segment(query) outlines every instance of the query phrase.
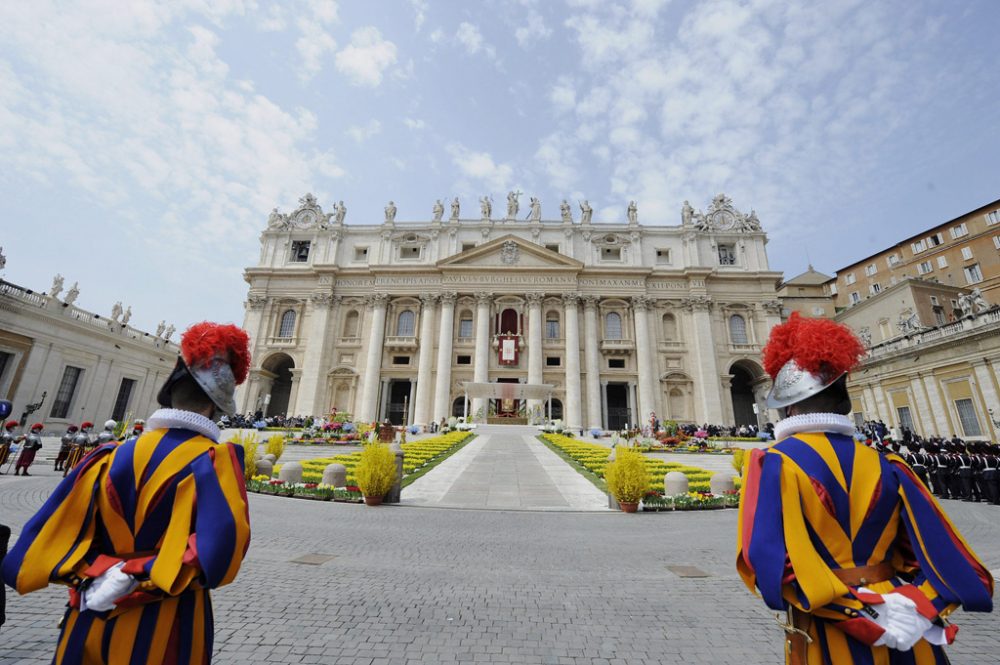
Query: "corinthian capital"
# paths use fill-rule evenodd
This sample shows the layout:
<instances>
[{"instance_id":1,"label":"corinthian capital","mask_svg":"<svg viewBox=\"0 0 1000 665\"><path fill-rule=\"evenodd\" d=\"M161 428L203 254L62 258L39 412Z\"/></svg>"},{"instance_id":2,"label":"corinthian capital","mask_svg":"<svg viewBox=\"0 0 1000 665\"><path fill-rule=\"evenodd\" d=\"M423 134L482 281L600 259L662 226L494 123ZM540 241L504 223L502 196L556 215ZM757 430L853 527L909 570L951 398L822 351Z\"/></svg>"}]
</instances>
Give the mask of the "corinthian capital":
<instances>
[{"instance_id":1,"label":"corinthian capital","mask_svg":"<svg viewBox=\"0 0 1000 665\"><path fill-rule=\"evenodd\" d=\"M596 310L598 307L600 299L598 296L592 295L586 295L582 297L586 311L587 310Z\"/></svg>"},{"instance_id":2,"label":"corinthian capital","mask_svg":"<svg viewBox=\"0 0 1000 665\"><path fill-rule=\"evenodd\" d=\"M440 299L443 307L444 305L453 306L457 299L457 293L453 292L445 292L440 294Z\"/></svg>"},{"instance_id":3,"label":"corinthian capital","mask_svg":"<svg viewBox=\"0 0 1000 665\"><path fill-rule=\"evenodd\" d=\"M434 307L440 297L436 294L432 294L426 293L419 296L422 303L423 308L427 309Z\"/></svg>"},{"instance_id":4,"label":"corinthian capital","mask_svg":"<svg viewBox=\"0 0 1000 665\"><path fill-rule=\"evenodd\" d=\"M488 292L478 292L475 294L475 298L478 305L491 305L493 301L493 294Z\"/></svg>"},{"instance_id":5,"label":"corinthian capital","mask_svg":"<svg viewBox=\"0 0 1000 665\"><path fill-rule=\"evenodd\" d=\"M649 306L651 302L649 298L642 295L633 296L631 300L633 309L637 311L646 311Z\"/></svg>"},{"instance_id":6,"label":"corinthian capital","mask_svg":"<svg viewBox=\"0 0 1000 665\"><path fill-rule=\"evenodd\" d=\"M246 307L251 310L260 310L264 308L267 302L267 298L263 295L248 295Z\"/></svg>"},{"instance_id":7,"label":"corinthian capital","mask_svg":"<svg viewBox=\"0 0 1000 665\"><path fill-rule=\"evenodd\" d=\"M712 306L712 301L710 297L706 296L694 296L685 299L683 302L684 307L691 311L709 311Z\"/></svg>"},{"instance_id":8,"label":"corinthian capital","mask_svg":"<svg viewBox=\"0 0 1000 665\"><path fill-rule=\"evenodd\" d=\"M385 307L388 301L388 295L386 294L376 293L367 295L365 299L366 305L370 308Z\"/></svg>"},{"instance_id":9,"label":"corinthian capital","mask_svg":"<svg viewBox=\"0 0 1000 665\"><path fill-rule=\"evenodd\" d=\"M317 292L312 294L310 298L314 306L318 308L327 308L332 304L333 298L332 294L324 292Z\"/></svg>"},{"instance_id":10,"label":"corinthian capital","mask_svg":"<svg viewBox=\"0 0 1000 665\"><path fill-rule=\"evenodd\" d=\"M576 293L565 293L561 295L565 307L577 307L579 303L580 299L580 295Z\"/></svg>"},{"instance_id":11,"label":"corinthian capital","mask_svg":"<svg viewBox=\"0 0 1000 665\"><path fill-rule=\"evenodd\" d=\"M524 296L528 302L530 306L541 306L542 302L544 298L544 294L538 293L528 293Z\"/></svg>"}]
</instances>

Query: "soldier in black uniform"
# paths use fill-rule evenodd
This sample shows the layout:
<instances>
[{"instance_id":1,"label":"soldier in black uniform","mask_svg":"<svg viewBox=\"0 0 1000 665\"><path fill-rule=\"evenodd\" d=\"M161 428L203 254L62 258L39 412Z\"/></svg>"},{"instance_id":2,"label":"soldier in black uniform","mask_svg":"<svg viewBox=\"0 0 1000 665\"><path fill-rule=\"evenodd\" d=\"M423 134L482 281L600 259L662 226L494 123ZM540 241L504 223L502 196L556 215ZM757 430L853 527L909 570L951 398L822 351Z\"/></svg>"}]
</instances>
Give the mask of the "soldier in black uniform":
<instances>
[{"instance_id":1,"label":"soldier in black uniform","mask_svg":"<svg viewBox=\"0 0 1000 665\"><path fill-rule=\"evenodd\" d=\"M911 443L912 447L908 447L909 451L904 458L916 474L927 487L930 488L927 463L927 458L922 449Z\"/></svg>"},{"instance_id":2,"label":"soldier in black uniform","mask_svg":"<svg viewBox=\"0 0 1000 665\"><path fill-rule=\"evenodd\" d=\"M993 444L987 448L984 458L984 468L982 474L984 494L987 501L995 505L1000 505L1000 446Z\"/></svg>"},{"instance_id":3,"label":"soldier in black uniform","mask_svg":"<svg viewBox=\"0 0 1000 665\"><path fill-rule=\"evenodd\" d=\"M79 429L77 425L69 425L65 434L61 437L60 448L55 460L54 471L62 470L71 450L75 434Z\"/></svg>"}]
</instances>

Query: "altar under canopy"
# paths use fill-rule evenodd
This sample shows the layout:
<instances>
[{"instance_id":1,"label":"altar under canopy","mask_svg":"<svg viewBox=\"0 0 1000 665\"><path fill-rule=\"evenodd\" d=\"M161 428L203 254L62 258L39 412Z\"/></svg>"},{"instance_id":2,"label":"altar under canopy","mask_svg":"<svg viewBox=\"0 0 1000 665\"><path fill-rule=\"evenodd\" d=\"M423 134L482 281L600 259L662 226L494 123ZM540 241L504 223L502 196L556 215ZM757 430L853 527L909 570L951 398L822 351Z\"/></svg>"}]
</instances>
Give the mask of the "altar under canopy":
<instances>
[{"instance_id":1,"label":"altar under canopy","mask_svg":"<svg viewBox=\"0 0 1000 665\"><path fill-rule=\"evenodd\" d=\"M522 404L526 400L545 401L547 420L551 420L551 399L555 386L551 384L537 384L506 382L462 382L461 385L465 393L464 414L467 422L469 418L469 400L476 398L496 401L485 417L489 423L494 418L509 422L517 420L531 422L533 415L539 420L542 414L528 414Z\"/></svg>"}]
</instances>

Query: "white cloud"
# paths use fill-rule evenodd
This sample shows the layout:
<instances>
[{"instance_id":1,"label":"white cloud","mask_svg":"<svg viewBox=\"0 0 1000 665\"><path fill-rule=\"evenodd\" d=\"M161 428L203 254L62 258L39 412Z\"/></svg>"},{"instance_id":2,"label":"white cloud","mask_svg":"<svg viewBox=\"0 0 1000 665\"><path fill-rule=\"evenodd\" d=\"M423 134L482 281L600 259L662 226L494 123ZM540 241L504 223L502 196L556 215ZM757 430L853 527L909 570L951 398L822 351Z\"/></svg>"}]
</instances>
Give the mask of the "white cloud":
<instances>
[{"instance_id":1,"label":"white cloud","mask_svg":"<svg viewBox=\"0 0 1000 665\"><path fill-rule=\"evenodd\" d=\"M381 132L381 123L376 119L372 119L363 126L351 126L347 131L348 135L360 144Z\"/></svg>"},{"instance_id":2,"label":"white cloud","mask_svg":"<svg viewBox=\"0 0 1000 665\"><path fill-rule=\"evenodd\" d=\"M552 33L552 29L547 27L542 16L531 7L528 12L526 24L515 29L515 37L522 48L530 45L535 42L548 39Z\"/></svg>"},{"instance_id":3,"label":"white cloud","mask_svg":"<svg viewBox=\"0 0 1000 665\"><path fill-rule=\"evenodd\" d=\"M463 46L469 55L475 55L481 51L491 59L496 59L496 52L494 47L486 42L478 26L467 22L461 22L456 31L455 38Z\"/></svg>"},{"instance_id":4,"label":"white cloud","mask_svg":"<svg viewBox=\"0 0 1000 665\"><path fill-rule=\"evenodd\" d=\"M439 27L432 31L428 37L431 42L435 44L439 44L444 40L445 36L444 30Z\"/></svg>"},{"instance_id":5,"label":"white cloud","mask_svg":"<svg viewBox=\"0 0 1000 665\"><path fill-rule=\"evenodd\" d=\"M446 148L453 162L463 176L485 186L488 191L499 192L507 189L512 179L514 169L508 164L496 163L490 153L473 151L457 143L450 143Z\"/></svg>"},{"instance_id":6,"label":"white cloud","mask_svg":"<svg viewBox=\"0 0 1000 665\"><path fill-rule=\"evenodd\" d=\"M420 130L425 128L425 120L406 117L403 121L404 125L410 129L415 130Z\"/></svg>"},{"instance_id":7,"label":"white cloud","mask_svg":"<svg viewBox=\"0 0 1000 665\"><path fill-rule=\"evenodd\" d=\"M414 12L414 18L415 30L419 32L426 20L426 14L429 7L427 0L408 0Z\"/></svg>"},{"instance_id":8,"label":"white cloud","mask_svg":"<svg viewBox=\"0 0 1000 665\"><path fill-rule=\"evenodd\" d=\"M302 58L302 65L298 72L299 80L308 81L322 70L324 57L336 50L336 42L324 27L338 21L338 5L332 0L307 0L302 16L295 23L301 33L295 44L296 48ZM270 16L275 17L280 10L272 8ZM279 25L283 19L276 19Z\"/></svg>"},{"instance_id":9,"label":"white cloud","mask_svg":"<svg viewBox=\"0 0 1000 665\"><path fill-rule=\"evenodd\" d=\"M363 87L376 87L380 85L383 77L383 71L396 62L397 48L393 42L383 39L378 29L371 25L354 31L351 36L351 43L337 54L335 59L337 69L346 76L352 84Z\"/></svg>"},{"instance_id":10,"label":"white cloud","mask_svg":"<svg viewBox=\"0 0 1000 665\"><path fill-rule=\"evenodd\" d=\"M550 98L556 111L562 113L572 110L576 105L576 92L570 80L566 77L560 77L550 93Z\"/></svg>"}]
</instances>

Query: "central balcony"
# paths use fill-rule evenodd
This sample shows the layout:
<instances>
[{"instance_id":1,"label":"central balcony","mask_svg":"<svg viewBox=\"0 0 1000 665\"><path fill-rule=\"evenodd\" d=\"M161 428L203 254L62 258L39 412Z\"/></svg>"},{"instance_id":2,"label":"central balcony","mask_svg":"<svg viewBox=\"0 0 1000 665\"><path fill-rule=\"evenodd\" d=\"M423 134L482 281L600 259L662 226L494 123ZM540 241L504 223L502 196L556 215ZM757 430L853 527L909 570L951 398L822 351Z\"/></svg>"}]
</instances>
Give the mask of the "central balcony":
<instances>
[{"instance_id":1,"label":"central balcony","mask_svg":"<svg viewBox=\"0 0 1000 665\"><path fill-rule=\"evenodd\" d=\"M605 339L600 342L600 350L606 355L627 355L633 353L635 346L634 341L626 339Z\"/></svg>"},{"instance_id":2,"label":"central balcony","mask_svg":"<svg viewBox=\"0 0 1000 665\"><path fill-rule=\"evenodd\" d=\"M418 342L416 336L387 336L384 342L385 349L400 351L401 350L416 350L418 347Z\"/></svg>"}]
</instances>

